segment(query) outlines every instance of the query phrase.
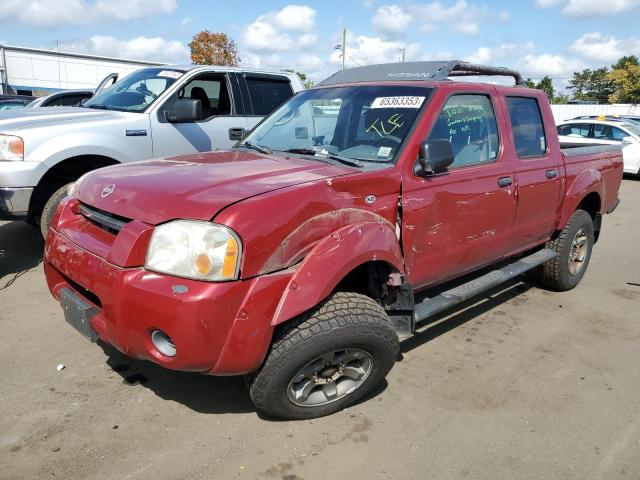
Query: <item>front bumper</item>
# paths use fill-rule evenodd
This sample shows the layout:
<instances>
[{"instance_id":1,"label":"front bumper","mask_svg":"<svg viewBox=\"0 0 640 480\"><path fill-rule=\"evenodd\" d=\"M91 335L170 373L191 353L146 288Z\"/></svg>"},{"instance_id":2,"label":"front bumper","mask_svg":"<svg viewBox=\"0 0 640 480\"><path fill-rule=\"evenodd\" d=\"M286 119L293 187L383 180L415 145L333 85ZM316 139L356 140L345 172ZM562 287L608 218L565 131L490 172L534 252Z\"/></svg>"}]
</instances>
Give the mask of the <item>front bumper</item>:
<instances>
[{"instance_id":1,"label":"front bumper","mask_svg":"<svg viewBox=\"0 0 640 480\"><path fill-rule=\"evenodd\" d=\"M30 200L33 193L33 187L0 187L0 219L17 219L26 217L28 213L29 209Z\"/></svg>"},{"instance_id":2,"label":"front bumper","mask_svg":"<svg viewBox=\"0 0 640 480\"><path fill-rule=\"evenodd\" d=\"M272 320L280 297L292 274L283 272L240 281L213 283L179 278L147 271L141 267L122 268L106 260L109 256L97 255L79 246L62 233L50 227L45 247L44 269L50 291L60 302L64 289L70 290L97 310L90 320L90 327L98 337L132 358L149 360L170 369L225 375L248 373L257 369L262 362L269 347L273 331ZM159 329L171 336L176 348L176 355L172 357L165 356L154 347L151 341L151 332ZM67 205L62 208L62 217L72 215ZM90 231L88 225L82 235Z\"/></svg>"}]
</instances>

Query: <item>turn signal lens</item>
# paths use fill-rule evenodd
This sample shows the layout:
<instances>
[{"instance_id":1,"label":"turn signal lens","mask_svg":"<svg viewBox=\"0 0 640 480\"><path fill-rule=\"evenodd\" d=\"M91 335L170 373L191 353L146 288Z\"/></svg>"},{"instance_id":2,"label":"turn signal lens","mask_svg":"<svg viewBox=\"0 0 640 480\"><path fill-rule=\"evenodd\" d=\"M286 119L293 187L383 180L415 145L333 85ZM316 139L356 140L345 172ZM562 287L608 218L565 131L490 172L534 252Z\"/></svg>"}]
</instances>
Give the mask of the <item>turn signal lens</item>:
<instances>
[{"instance_id":1,"label":"turn signal lens","mask_svg":"<svg viewBox=\"0 0 640 480\"><path fill-rule=\"evenodd\" d=\"M231 236L227 242L225 256L222 268L222 277L232 277L236 269L238 262L238 256L239 248L238 243L236 239Z\"/></svg>"},{"instance_id":2,"label":"turn signal lens","mask_svg":"<svg viewBox=\"0 0 640 480\"><path fill-rule=\"evenodd\" d=\"M24 144L22 140L18 138L9 142L9 151L13 154L17 156L23 157L24 153Z\"/></svg>"},{"instance_id":3,"label":"turn signal lens","mask_svg":"<svg viewBox=\"0 0 640 480\"><path fill-rule=\"evenodd\" d=\"M0 161L4 160L7 161L22 161L24 158L24 143L21 137L0 134Z\"/></svg>"}]
</instances>

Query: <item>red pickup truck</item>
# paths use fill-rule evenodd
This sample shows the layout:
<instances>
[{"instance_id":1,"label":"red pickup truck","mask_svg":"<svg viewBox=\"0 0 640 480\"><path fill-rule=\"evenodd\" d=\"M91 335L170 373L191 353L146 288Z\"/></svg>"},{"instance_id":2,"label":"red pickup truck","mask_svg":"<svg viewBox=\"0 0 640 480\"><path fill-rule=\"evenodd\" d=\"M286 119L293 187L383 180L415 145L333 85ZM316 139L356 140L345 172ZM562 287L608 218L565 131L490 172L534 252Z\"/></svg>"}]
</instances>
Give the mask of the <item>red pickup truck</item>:
<instances>
[{"instance_id":1,"label":"red pickup truck","mask_svg":"<svg viewBox=\"0 0 640 480\"><path fill-rule=\"evenodd\" d=\"M131 357L149 360L167 368L216 375L247 375L250 396L259 411L275 417L297 419L328 415L360 399L385 377L399 356L399 340L411 335L419 322L529 270L537 269L541 284L559 291L575 288L584 274L600 231L602 215L616 208L624 163L618 147L589 147L561 151L547 97L540 91L523 88L521 76L515 71L454 61L387 64L344 70L287 101L231 150L168 158L103 168L85 175L74 186L54 216L47 236L44 267L50 291L61 302L67 322L93 341L102 340ZM450 76L495 75L514 77L515 87L451 81Z\"/></svg>"}]
</instances>

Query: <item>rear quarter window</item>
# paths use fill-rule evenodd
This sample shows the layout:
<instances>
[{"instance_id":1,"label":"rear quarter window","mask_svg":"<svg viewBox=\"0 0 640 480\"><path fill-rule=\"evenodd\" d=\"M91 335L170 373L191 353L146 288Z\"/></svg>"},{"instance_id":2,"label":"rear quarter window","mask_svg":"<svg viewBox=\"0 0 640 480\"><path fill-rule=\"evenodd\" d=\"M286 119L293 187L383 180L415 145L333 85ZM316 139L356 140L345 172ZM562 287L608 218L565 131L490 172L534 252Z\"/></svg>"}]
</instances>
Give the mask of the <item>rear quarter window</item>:
<instances>
[{"instance_id":1,"label":"rear quarter window","mask_svg":"<svg viewBox=\"0 0 640 480\"><path fill-rule=\"evenodd\" d=\"M516 152L519 158L526 158L541 157L546 154L547 144L542 117L537 99L530 97L507 97L506 100L509 112Z\"/></svg>"},{"instance_id":2,"label":"rear quarter window","mask_svg":"<svg viewBox=\"0 0 640 480\"><path fill-rule=\"evenodd\" d=\"M277 79L253 77L246 77L246 81L253 108L254 115L265 116L269 114L293 95L293 91L289 81L284 76L281 80Z\"/></svg>"}]
</instances>

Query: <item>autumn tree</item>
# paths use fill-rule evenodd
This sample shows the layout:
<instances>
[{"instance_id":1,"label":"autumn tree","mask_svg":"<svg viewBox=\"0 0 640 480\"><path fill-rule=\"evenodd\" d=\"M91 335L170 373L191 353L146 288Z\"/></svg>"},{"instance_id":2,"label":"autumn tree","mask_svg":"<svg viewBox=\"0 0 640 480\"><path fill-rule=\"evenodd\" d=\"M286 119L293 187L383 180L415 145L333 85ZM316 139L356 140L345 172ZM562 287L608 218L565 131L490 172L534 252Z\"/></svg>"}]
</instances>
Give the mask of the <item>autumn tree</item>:
<instances>
[{"instance_id":1,"label":"autumn tree","mask_svg":"<svg viewBox=\"0 0 640 480\"><path fill-rule=\"evenodd\" d=\"M205 30L194 35L189 45L191 53L191 59L194 64L207 65L236 66L239 64L240 60L237 49L236 43L224 33L216 33Z\"/></svg>"}]
</instances>

